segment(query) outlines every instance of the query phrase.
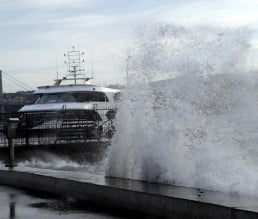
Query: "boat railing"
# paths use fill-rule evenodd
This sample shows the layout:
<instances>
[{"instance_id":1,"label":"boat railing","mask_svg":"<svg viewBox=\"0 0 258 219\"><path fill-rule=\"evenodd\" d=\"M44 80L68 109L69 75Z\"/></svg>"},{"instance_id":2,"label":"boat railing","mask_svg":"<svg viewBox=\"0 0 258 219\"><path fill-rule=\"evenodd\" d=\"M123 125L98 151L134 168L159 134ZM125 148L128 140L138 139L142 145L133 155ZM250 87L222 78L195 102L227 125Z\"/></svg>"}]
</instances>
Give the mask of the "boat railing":
<instances>
[{"instance_id":1,"label":"boat railing","mask_svg":"<svg viewBox=\"0 0 258 219\"><path fill-rule=\"evenodd\" d=\"M16 132L16 145L48 145L60 143L66 143L85 142L94 140L111 139L114 133L114 121L116 109L109 109L79 110L75 110L73 111L64 109L60 111L35 111L27 112L5 113L0 113L0 146L7 146L7 134L8 118L19 118L19 123Z\"/></svg>"}]
</instances>

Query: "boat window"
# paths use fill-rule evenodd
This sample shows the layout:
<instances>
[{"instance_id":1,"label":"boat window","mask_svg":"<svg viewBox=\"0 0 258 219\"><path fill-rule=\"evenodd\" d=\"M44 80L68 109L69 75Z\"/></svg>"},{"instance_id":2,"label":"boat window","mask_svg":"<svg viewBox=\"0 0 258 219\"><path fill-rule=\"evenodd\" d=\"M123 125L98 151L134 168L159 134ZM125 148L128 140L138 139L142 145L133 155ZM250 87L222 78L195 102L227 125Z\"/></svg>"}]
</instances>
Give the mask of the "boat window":
<instances>
[{"instance_id":1,"label":"boat window","mask_svg":"<svg viewBox=\"0 0 258 219\"><path fill-rule=\"evenodd\" d=\"M46 98L44 103L57 103L59 99L57 94L53 95L48 95Z\"/></svg>"},{"instance_id":2,"label":"boat window","mask_svg":"<svg viewBox=\"0 0 258 219\"><path fill-rule=\"evenodd\" d=\"M108 102L108 99L105 93L99 92L82 92L78 93L62 93L56 94L58 93L52 94L45 94L41 95L37 101L36 100L35 104L57 103L72 102Z\"/></svg>"},{"instance_id":3,"label":"boat window","mask_svg":"<svg viewBox=\"0 0 258 219\"><path fill-rule=\"evenodd\" d=\"M62 102L76 102L76 100L74 96L72 94L68 93L66 94L65 95Z\"/></svg>"},{"instance_id":4,"label":"boat window","mask_svg":"<svg viewBox=\"0 0 258 219\"><path fill-rule=\"evenodd\" d=\"M36 102L36 104L41 104L45 103L45 101L47 97L47 95L42 95Z\"/></svg>"},{"instance_id":5,"label":"boat window","mask_svg":"<svg viewBox=\"0 0 258 219\"><path fill-rule=\"evenodd\" d=\"M74 93L72 94L76 100L76 102L108 102L108 99L105 93L99 92L84 92L82 93Z\"/></svg>"},{"instance_id":6,"label":"boat window","mask_svg":"<svg viewBox=\"0 0 258 219\"><path fill-rule=\"evenodd\" d=\"M41 94L40 97L39 95L35 102L35 104L39 104L38 103L40 100L42 96Z\"/></svg>"},{"instance_id":7,"label":"boat window","mask_svg":"<svg viewBox=\"0 0 258 219\"><path fill-rule=\"evenodd\" d=\"M65 98L66 98L66 94L43 94L43 96L42 94L38 100L37 100L35 104L39 104L52 103L59 103L64 102Z\"/></svg>"}]
</instances>

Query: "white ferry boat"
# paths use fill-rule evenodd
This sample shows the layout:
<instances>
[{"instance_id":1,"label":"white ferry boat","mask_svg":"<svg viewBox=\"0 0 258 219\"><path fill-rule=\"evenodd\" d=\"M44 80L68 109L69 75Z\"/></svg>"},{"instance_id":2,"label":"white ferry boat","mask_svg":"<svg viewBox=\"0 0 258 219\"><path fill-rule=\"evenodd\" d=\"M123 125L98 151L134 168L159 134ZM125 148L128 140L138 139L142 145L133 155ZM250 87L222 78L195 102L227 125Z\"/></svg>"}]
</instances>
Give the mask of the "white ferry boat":
<instances>
[{"instance_id":1,"label":"white ferry boat","mask_svg":"<svg viewBox=\"0 0 258 219\"><path fill-rule=\"evenodd\" d=\"M39 97L34 104L23 106L18 112L30 114L30 120L39 120L37 113L48 112L57 112L61 114L65 113L66 117L61 119L59 118L49 118L42 122L32 122L37 128L43 124L45 128L47 123L51 120L52 124L59 127L69 124L70 127L75 126L79 117L80 121L84 120L84 124L88 125L90 124L99 130L103 130L108 123L110 125L109 121L113 119L117 108L116 104L120 94L120 90L89 84L90 79L93 79L93 75L90 77L85 77L81 72L85 70L81 68L81 63L85 61L81 59L84 53L76 50L73 46L73 50L64 55L68 58L66 62L68 74L61 79L56 79L54 85L50 86L41 86L33 93ZM56 119L56 124L52 121ZM107 130L111 127L107 128Z\"/></svg>"}]
</instances>

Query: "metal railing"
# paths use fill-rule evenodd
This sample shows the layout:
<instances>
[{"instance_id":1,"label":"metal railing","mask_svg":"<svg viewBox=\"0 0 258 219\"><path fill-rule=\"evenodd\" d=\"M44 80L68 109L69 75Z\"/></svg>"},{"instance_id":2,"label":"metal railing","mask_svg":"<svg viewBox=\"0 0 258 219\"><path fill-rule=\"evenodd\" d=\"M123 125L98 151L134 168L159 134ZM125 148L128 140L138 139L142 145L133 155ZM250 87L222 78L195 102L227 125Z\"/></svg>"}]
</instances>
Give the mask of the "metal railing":
<instances>
[{"instance_id":1,"label":"metal railing","mask_svg":"<svg viewBox=\"0 0 258 219\"><path fill-rule=\"evenodd\" d=\"M0 113L0 145L7 145L7 136L8 118L19 118L19 123L16 132L16 145L32 145L49 144L64 143L85 142L91 140L109 139L113 136L115 129L113 124L113 120L117 109L96 109L92 110L72 110L50 111L17 112L15 113Z\"/></svg>"}]
</instances>

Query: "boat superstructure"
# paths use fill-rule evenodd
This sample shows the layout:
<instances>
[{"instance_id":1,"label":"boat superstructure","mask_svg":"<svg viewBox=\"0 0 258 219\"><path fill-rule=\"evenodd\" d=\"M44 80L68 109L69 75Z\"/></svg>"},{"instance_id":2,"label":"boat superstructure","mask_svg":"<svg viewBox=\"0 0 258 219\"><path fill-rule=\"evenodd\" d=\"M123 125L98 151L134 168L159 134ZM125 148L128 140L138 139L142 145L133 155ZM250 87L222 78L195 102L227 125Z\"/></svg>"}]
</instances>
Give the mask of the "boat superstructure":
<instances>
[{"instance_id":1,"label":"boat superstructure","mask_svg":"<svg viewBox=\"0 0 258 219\"><path fill-rule=\"evenodd\" d=\"M46 110L50 111L69 110L79 110L102 109L112 109L116 108L116 101L119 95L120 91L116 89L107 88L94 85L84 84L86 85L78 84L73 84L69 85L58 85L38 87L38 90L35 91L34 94L39 96L35 103L30 105L26 105L20 109L20 112L37 111L42 111Z\"/></svg>"}]
</instances>

